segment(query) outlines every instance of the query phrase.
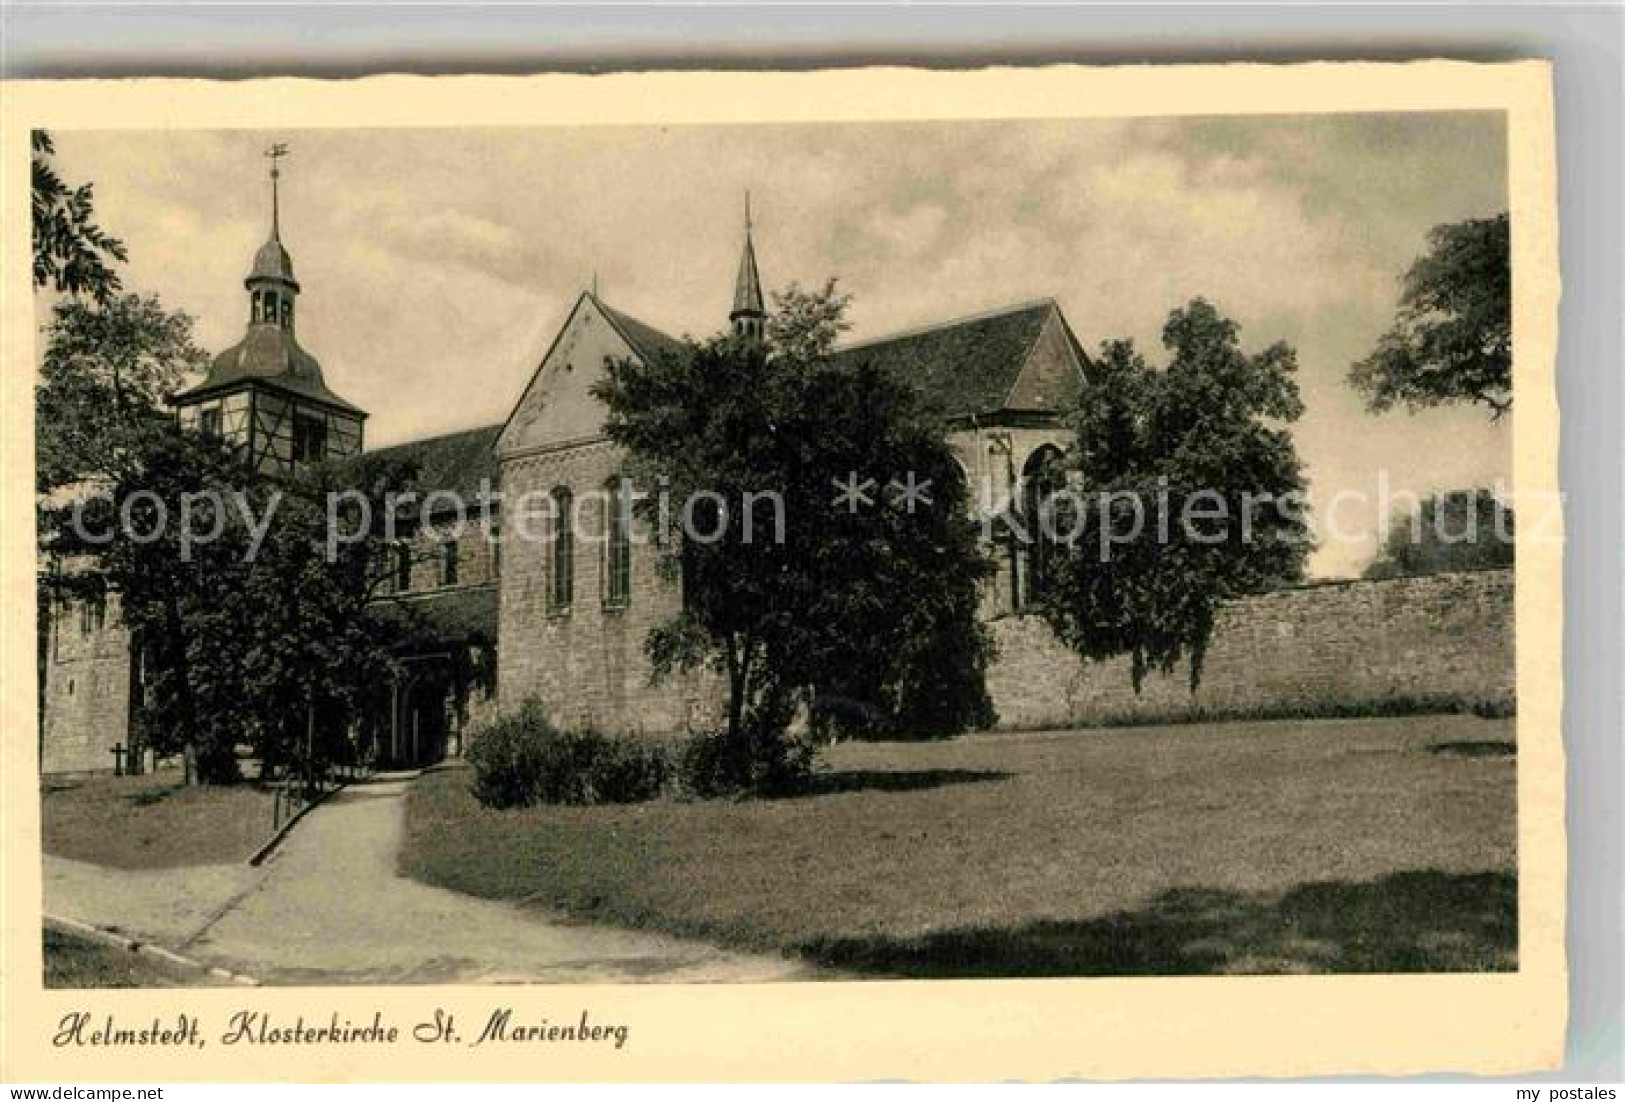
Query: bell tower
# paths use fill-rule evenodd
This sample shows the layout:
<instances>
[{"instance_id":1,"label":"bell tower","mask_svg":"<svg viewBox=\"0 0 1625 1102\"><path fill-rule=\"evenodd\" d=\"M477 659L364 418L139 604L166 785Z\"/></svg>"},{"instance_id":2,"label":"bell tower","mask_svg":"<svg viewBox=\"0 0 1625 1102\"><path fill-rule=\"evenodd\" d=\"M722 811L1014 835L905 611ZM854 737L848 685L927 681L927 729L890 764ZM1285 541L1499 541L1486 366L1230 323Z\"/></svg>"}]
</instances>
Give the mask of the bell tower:
<instances>
[{"instance_id":1,"label":"bell tower","mask_svg":"<svg viewBox=\"0 0 1625 1102\"><path fill-rule=\"evenodd\" d=\"M288 146L278 142L265 151L270 162L271 204L270 236L257 252L244 283L249 295L250 314L244 339L215 357L203 382L171 399L182 428L221 438L238 450L248 465L267 475L291 475L305 467L359 453L366 413L327 388L320 363L299 345L295 337L295 304L300 291L290 255L280 239L280 160L288 155Z\"/></svg>"}]
</instances>

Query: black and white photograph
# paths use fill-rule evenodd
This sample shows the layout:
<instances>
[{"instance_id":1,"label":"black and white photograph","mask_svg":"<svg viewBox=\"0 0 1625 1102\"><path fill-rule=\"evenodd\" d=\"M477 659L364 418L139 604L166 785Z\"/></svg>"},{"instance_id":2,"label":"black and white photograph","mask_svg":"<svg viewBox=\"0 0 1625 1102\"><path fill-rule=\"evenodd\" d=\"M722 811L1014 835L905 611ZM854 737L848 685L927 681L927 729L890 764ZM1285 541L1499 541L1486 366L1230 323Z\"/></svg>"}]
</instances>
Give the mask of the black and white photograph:
<instances>
[{"instance_id":1,"label":"black and white photograph","mask_svg":"<svg viewBox=\"0 0 1625 1102\"><path fill-rule=\"evenodd\" d=\"M1529 127L1487 95L1441 107L1050 115L442 125L196 125L32 126L31 183L37 839L11 843L39 873L39 972L56 1048L136 1045L147 1018L101 1011L106 988L192 991L214 1017L153 1020L186 1043L246 1048L431 1040L479 1053L550 1042L613 1059L645 1030L592 996L624 986L836 992L928 1002L1021 981L1162 983L1142 990L1200 1000L1354 975L1401 992L1405 977L1552 976L1547 860L1563 799L1550 680L1531 724L1522 690L1544 651L1519 645L1525 616L1550 624L1564 519L1553 479L1547 298L1547 217L1517 195ZM345 996L391 988L428 993L408 1016ZM281 988L303 1001L240 1004Z\"/></svg>"},{"instance_id":2,"label":"black and white photograph","mask_svg":"<svg viewBox=\"0 0 1625 1102\"><path fill-rule=\"evenodd\" d=\"M188 957L269 983L654 981L1506 970L1517 966L1512 536L1551 503L1519 505L1510 490L1510 270L1503 117L1491 112L1405 115L482 132L34 134L41 525L40 762L48 914L169 944ZM59 984L188 982L164 967L109 972L104 948L48 923L46 967Z\"/></svg>"}]
</instances>

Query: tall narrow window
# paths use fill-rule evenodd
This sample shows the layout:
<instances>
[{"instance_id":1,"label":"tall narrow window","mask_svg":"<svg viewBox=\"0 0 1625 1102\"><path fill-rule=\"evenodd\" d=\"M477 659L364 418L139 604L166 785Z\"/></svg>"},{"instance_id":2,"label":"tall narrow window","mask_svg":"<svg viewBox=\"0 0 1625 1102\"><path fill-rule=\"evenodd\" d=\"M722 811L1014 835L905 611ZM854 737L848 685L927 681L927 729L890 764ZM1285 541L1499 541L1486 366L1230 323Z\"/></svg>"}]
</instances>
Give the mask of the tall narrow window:
<instances>
[{"instance_id":1,"label":"tall narrow window","mask_svg":"<svg viewBox=\"0 0 1625 1102\"><path fill-rule=\"evenodd\" d=\"M573 599L573 567L574 533L573 498L568 488L558 487L552 491L553 517L553 537L552 574L549 595L549 610L560 614L569 610Z\"/></svg>"},{"instance_id":2,"label":"tall narrow window","mask_svg":"<svg viewBox=\"0 0 1625 1102\"><path fill-rule=\"evenodd\" d=\"M198 423L200 432L203 436L211 438L219 438L222 433L222 409L216 404L211 406L202 408L199 413Z\"/></svg>"},{"instance_id":3,"label":"tall narrow window","mask_svg":"<svg viewBox=\"0 0 1625 1102\"><path fill-rule=\"evenodd\" d=\"M606 484L605 505L607 512L605 528L604 575L603 603L610 607L623 607L629 602L631 554L630 537L630 502L625 481L618 477Z\"/></svg>"},{"instance_id":4,"label":"tall narrow window","mask_svg":"<svg viewBox=\"0 0 1625 1102\"><path fill-rule=\"evenodd\" d=\"M1045 588L1049 549L1046 544L1043 514L1047 496L1037 479L1028 481L1023 488L1022 512L1026 535L1024 550L1024 567L1020 597L1022 608L1030 607L1042 599Z\"/></svg>"},{"instance_id":5,"label":"tall narrow window","mask_svg":"<svg viewBox=\"0 0 1625 1102\"><path fill-rule=\"evenodd\" d=\"M295 410L293 422L292 457L294 462L318 462L326 457L326 421L323 415L302 410Z\"/></svg>"},{"instance_id":6,"label":"tall narrow window","mask_svg":"<svg viewBox=\"0 0 1625 1102\"><path fill-rule=\"evenodd\" d=\"M399 543L395 549L395 583L394 587L397 592L407 592L411 589L412 579L412 555L410 547L404 543Z\"/></svg>"},{"instance_id":7,"label":"tall narrow window","mask_svg":"<svg viewBox=\"0 0 1625 1102\"><path fill-rule=\"evenodd\" d=\"M459 551L457 542L453 539L445 541L442 547L442 584L448 586L458 585Z\"/></svg>"},{"instance_id":8,"label":"tall narrow window","mask_svg":"<svg viewBox=\"0 0 1625 1102\"><path fill-rule=\"evenodd\" d=\"M1024 466L1022 489L1022 514L1027 537L1021 558L1024 569L1019 572L1018 608L1040 603L1048 594L1057 551L1054 538L1055 526L1051 500L1061 486L1060 465L1062 453L1053 445L1045 445L1035 451Z\"/></svg>"}]
</instances>

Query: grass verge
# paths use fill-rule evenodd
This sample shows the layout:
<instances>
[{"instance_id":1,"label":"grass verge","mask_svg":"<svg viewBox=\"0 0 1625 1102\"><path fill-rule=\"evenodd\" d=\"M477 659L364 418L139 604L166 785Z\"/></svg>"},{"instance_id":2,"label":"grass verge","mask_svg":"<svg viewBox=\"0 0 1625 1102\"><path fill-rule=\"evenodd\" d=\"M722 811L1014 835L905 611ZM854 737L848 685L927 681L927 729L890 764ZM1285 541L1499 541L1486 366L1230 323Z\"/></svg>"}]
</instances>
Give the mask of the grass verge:
<instances>
[{"instance_id":1,"label":"grass verge","mask_svg":"<svg viewBox=\"0 0 1625 1102\"><path fill-rule=\"evenodd\" d=\"M200 983L199 977L182 969L167 967L160 962L124 949L45 925L43 932L44 962L44 987L49 988L84 989L91 988L133 988L194 986Z\"/></svg>"},{"instance_id":2,"label":"grass verge","mask_svg":"<svg viewBox=\"0 0 1625 1102\"><path fill-rule=\"evenodd\" d=\"M272 792L248 782L227 786L187 787L172 773L138 776L100 776L77 780L46 779L41 790L42 842L44 852L71 859L126 869L151 869L246 861L272 833Z\"/></svg>"},{"instance_id":3,"label":"grass verge","mask_svg":"<svg viewBox=\"0 0 1625 1102\"><path fill-rule=\"evenodd\" d=\"M981 735L934 743L848 743L828 754L829 771L811 796L777 800L487 811L469 795L467 774L453 769L424 776L409 793L402 871L423 881L482 897L522 901L584 919L705 937L737 947L775 950L866 974L915 976L1160 974L1500 970L1516 967L1514 759L1435 751L1446 744L1512 741L1512 723L1458 715L1361 720L1253 723L1021 735Z\"/></svg>"}]
</instances>

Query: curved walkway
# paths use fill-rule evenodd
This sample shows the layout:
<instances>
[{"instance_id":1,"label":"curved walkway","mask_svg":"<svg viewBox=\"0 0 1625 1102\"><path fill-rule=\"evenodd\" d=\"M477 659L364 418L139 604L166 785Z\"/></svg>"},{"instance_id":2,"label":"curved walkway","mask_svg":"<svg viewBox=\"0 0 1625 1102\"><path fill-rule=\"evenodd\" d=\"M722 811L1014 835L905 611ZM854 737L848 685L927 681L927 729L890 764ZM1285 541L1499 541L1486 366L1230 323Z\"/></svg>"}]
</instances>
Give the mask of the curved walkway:
<instances>
[{"instance_id":1,"label":"curved walkway","mask_svg":"<svg viewBox=\"0 0 1625 1102\"><path fill-rule=\"evenodd\" d=\"M741 982L817 978L814 968L781 958L743 954L668 936L579 924L510 903L478 899L400 877L394 869L404 830L404 794L411 776L387 775L345 789L311 812L258 870L236 865L130 873L47 857L46 911L162 940L189 956L279 984L578 982Z\"/></svg>"}]
</instances>

